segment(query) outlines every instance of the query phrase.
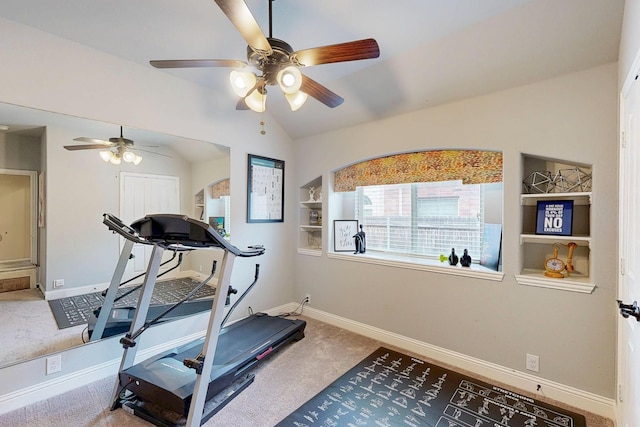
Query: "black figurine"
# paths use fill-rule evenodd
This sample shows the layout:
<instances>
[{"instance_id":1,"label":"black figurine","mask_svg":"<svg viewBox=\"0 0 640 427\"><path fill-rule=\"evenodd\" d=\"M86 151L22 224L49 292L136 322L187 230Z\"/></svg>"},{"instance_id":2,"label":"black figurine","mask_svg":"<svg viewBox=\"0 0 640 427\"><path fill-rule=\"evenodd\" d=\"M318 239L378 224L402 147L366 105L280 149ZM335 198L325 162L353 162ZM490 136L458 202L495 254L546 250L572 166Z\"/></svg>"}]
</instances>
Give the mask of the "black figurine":
<instances>
[{"instance_id":1,"label":"black figurine","mask_svg":"<svg viewBox=\"0 0 640 427\"><path fill-rule=\"evenodd\" d=\"M451 253L448 258L449 264L453 266L457 265L459 257L455 254L455 250L456 249L452 248Z\"/></svg>"},{"instance_id":2,"label":"black figurine","mask_svg":"<svg viewBox=\"0 0 640 427\"><path fill-rule=\"evenodd\" d=\"M363 230L363 225L360 225L360 231L356 233L353 237L355 240L355 250L354 254L363 253L367 252L366 251L366 236L364 231Z\"/></svg>"},{"instance_id":3,"label":"black figurine","mask_svg":"<svg viewBox=\"0 0 640 427\"><path fill-rule=\"evenodd\" d=\"M462 267L470 267L472 259L468 253L467 249L464 249L463 255L460 259L460 263Z\"/></svg>"}]
</instances>

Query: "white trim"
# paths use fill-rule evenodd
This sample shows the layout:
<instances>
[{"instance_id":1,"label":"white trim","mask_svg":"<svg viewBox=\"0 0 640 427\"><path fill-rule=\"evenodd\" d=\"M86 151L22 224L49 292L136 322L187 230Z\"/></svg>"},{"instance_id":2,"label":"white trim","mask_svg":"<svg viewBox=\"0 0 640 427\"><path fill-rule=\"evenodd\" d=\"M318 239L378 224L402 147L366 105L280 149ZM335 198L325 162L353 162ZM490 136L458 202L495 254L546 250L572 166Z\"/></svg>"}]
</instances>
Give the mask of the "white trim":
<instances>
[{"instance_id":1,"label":"white trim","mask_svg":"<svg viewBox=\"0 0 640 427\"><path fill-rule=\"evenodd\" d=\"M433 272L436 273L475 278L494 281L502 281L504 277L504 273L491 270L474 263L469 267L464 267L450 266L437 261L426 259L413 258L409 261L398 259L391 259L391 255L379 256L373 255L369 253L356 255L352 254L343 254L332 252L328 252L327 257L333 259L337 259L355 262L359 262L399 268Z\"/></svg>"},{"instance_id":2,"label":"white trim","mask_svg":"<svg viewBox=\"0 0 640 427\"><path fill-rule=\"evenodd\" d=\"M615 419L615 400L542 378L489 362L416 340L345 318L328 313L309 307L304 307L304 315L313 319L321 321L411 352L463 369L529 392L533 395L544 396L607 418ZM278 308L285 312L288 307L291 311L299 305L291 302L287 307ZM535 391L540 384L542 393Z\"/></svg>"},{"instance_id":3,"label":"white trim","mask_svg":"<svg viewBox=\"0 0 640 427\"><path fill-rule=\"evenodd\" d=\"M116 358L103 363L46 381L17 391L6 395L0 396L0 415L20 408L32 403L50 398L72 390L78 388L79 384L83 385L100 380L109 376L113 376L115 382L115 377L118 371L121 358ZM204 335L204 330L199 332L139 351L136 359L136 363L144 360L157 354L188 343L200 338Z\"/></svg>"},{"instance_id":4,"label":"white trim","mask_svg":"<svg viewBox=\"0 0 640 427\"><path fill-rule=\"evenodd\" d=\"M38 214L38 171L24 170L4 169L0 168L0 174L5 175L12 175L29 176L30 184L30 201L31 205L30 214L30 254L31 262L34 266L38 264L38 232L37 234L38 226L37 222ZM35 282L32 282L31 287L35 287Z\"/></svg>"},{"instance_id":5,"label":"white trim","mask_svg":"<svg viewBox=\"0 0 640 427\"><path fill-rule=\"evenodd\" d=\"M96 292L100 292L108 288L110 283L108 282L93 284L64 289L43 290L45 300L51 300L86 294ZM206 279L207 275L191 270L187 270L185 271L180 271L176 273L169 274L165 279L174 278L179 278L192 277L198 280L202 280ZM212 278L209 283L209 286L217 286L217 278ZM131 284L142 283L142 277L137 281L135 281Z\"/></svg>"},{"instance_id":6,"label":"white trim","mask_svg":"<svg viewBox=\"0 0 640 427\"><path fill-rule=\"evenodd\" d=\"M495 364L426 343L309 307L304 307L304 316L321 321L408 351L463 369L529 392L534 395L541 395L535 391L539 384L544 396L587 411L612 419L616 417L616 409L614 400ZM76 388L81 384L87 384L117 373L120 357L86 369L4 395L0 397L0 415L32 403L52 397ZM135 360L142 360L155 354L192 341L202 337L204 330L179 339L141 351ZM293 302L264 311L271 315L276 315L289 312L299 308L299 304Z\"/></svg>"}]
</instances>

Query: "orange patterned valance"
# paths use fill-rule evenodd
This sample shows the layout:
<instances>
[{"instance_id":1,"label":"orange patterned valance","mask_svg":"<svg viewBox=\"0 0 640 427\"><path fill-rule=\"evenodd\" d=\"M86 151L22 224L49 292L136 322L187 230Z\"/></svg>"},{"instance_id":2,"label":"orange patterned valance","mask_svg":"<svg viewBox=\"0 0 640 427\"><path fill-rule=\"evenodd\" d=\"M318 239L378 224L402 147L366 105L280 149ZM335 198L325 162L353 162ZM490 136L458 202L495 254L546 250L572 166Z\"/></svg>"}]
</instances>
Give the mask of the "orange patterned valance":
<instances>
[{"instance_id":1,"label":"orange patterned valance","mask_svg":"<svg viewBox=\"0 0 640 427\"><path fill-rule=\"evenodd\" d=\"M430 182L462 180L463 184L473 184L502 182L503 170L503 157L502 152L475 150L434 150L401 154L377 158L354 164L335 172L334 183L334 192L341 192L354 191L358 186L383 185L413 182Z\"/></svg>"},{"instance_id":2,"label":"orange patterned valance","mask_svg":"<svg viewBox=\"0 0 640 427\"><path fill-rule=\"evenodd\" d=\"M210 187L210 195L212 199L216 199L222 196L230 196L230 179L228 178L220 181L216 183Z\"/></svg>"}]
</instances>

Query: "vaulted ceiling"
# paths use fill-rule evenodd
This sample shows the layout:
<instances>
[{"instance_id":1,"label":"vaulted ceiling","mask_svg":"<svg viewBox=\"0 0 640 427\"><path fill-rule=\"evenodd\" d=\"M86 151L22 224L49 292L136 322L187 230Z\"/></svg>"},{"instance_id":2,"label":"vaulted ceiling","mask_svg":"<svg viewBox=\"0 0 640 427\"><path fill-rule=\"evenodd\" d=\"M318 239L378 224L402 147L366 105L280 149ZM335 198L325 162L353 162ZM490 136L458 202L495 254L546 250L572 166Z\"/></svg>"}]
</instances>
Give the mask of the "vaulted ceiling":
<instances>
[{"instance_id":1,"label":"vaulted ceiling","mask_svg":"<svg viewBox=\"0 0 640 427\"><path fill-rule=\"evenodd\" d=\"M267 111L294 139L503 89L616 61L625 0L399 0L386 2L366 0L273 0L273 37L287 41L295 50L372 37L378 41L381 53L378 59L313 66L301 71L343 97L346 102L332 109L311 98L299 111L292 112L280 91L271 88L267 101ZM153 59L246 59L246 43L213 0L121 0L99 1L2 0L0 16L65 38L145 66ZM214 89L219 97L218 103L234 111L237 99L229 87L228 68L192 69L156 70ZM268 0L245 0L264 33L269 36ZM259 121L259 113L239 110L236 114L254 115Z\"/></svg>"}]
</instances>

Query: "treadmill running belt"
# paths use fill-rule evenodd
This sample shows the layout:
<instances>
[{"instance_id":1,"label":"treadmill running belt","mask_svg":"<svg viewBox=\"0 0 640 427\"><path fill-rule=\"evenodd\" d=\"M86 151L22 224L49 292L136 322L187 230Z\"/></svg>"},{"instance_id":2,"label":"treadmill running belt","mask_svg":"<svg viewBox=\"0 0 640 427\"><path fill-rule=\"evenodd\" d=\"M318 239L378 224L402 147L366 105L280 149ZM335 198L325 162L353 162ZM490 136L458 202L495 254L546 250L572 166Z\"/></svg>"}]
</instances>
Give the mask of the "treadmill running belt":
<instances>
[{"instance_id":1,"label":"treadmill running belt","mask_svg":"<svg viewBox=\"0 0 640 427\"><path fill-rule=\"evenodd\" d=\"M221 330L214 359L207 395L207 400L219 393L235 381L256 364L286 343L303 338L306 324L303 320L292 320L260 314L255 314L239 321ZM197 376L195 371L183 364L184 359L195 359L203 347L204 337L173 351L165 352L120 372L120 384L127 384L126 388L140 399L176 413L187 415Z\"/></svg>"}]
</instances>

